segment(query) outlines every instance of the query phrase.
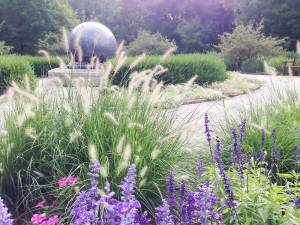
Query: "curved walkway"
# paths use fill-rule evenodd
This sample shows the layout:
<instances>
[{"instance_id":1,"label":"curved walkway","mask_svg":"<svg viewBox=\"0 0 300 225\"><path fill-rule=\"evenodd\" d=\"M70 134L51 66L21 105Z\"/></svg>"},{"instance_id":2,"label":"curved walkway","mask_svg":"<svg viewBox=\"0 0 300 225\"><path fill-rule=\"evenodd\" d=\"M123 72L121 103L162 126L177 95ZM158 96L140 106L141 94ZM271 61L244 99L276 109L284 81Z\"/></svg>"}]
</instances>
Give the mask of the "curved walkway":
<instances>
[{"instance_id":1,"label":"curved walkway","mask_svg":"<svg viewBox=\"0 0 300 225\"><path fill-rule=\"evenodd\" d=\"M265 80L265 85L260 89L249 94L243 95L238 96L218 101L210 102L204 102L199 104L187 105L183 105L179 107L178 114L179 121L184 120L186 124L185 127L183 137L188 143L191 146L195 147L202 143L204 137L203 133L204 117L205 113L208 113L210 119L213 125L217 123L222 123L222 120L229 116L230 117L241 114L243 111L248 109L252 106L258 105L262 105L266 102L271 101L274 97L274 91L278 92L279 91L284 95L286 95L287 91L292 89L296 91L300 96L300 77L280 77L282 76L275 77L259 75L244 75L247 76L251 76L260 79Z\"/></svg>"},{"instance_id":2,"label":"curved walkway","mask_svg":"<svg viewBox=\"0 0 300 225\"><path fill-rule=\"evenodd\" d=\"M265 84L263 87L256 91L246 95L242 95L217 101L197 103L198 104L184 105L180 106L177 113L178 122L183 123L185 128L183 134L183 135L187 137L189 143L194 145L200 143L203 136L203 128L204 114L208 113L212 121L217 122L225 118L226 115L234 115L239 113L246 108L250 106L250 104L263 104L263 102L270 101L272 98L272 90L281 90L284 94L286 88L292 89L291 88L295 89L300 93L300 77L275 77L255 75L243 75L246 76L250 76L259 79L265 80ZM3 129L4 117L5 112L9 111L11 105L7 102L5 103L0 103L0 131L2 127Z\"/></svg>"}]
</instances>

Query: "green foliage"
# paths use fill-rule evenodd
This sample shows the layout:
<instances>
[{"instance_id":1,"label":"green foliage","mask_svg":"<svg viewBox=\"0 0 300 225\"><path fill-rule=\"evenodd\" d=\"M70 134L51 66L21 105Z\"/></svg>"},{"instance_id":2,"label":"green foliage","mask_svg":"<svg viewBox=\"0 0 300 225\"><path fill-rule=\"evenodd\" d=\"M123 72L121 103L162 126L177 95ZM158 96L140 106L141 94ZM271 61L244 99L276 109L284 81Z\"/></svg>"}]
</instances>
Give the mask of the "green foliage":
<instances>
[{"instance_id":1,"label":"green foliage","mask_svg":"<svg viewBox=\"0 0 300 225\"><path fill-rule=\"evenodd\" d=\"M264 71L264 59L260 57L259 58L249 59L246 60L242 62L241 67L241 69L240 69L242 73L251 73L249 74L263 73Z\"/></svg>"},{"instance_id":2,"label":"green foliage","mask_svg":"<svg viewBox=\"0 0 300 225\"><path fill-rule=\"evenodd\" d=\"M4 41L0 41L0 55L8 54L12 51L13 47L9 46L8 47Z\"/></svg>"},{"instance_id":3,"label":"green foliage","mask_svg":"<svg viewBox=\"0 0 300 225\"><path fill-rule=\"evenodd\" d=\"M299 25L300 15L299 9L300 5L300 1L290 0L284 0L280 1L274 0L251 0L253 1L245 0L224 0L224 4L233 3L230 8L234 10L235 14L236 22L241 23L255 23L259 22L263 20L265 25L264 32L267 34L284 38L286 38L285 46L290 49L294 49L296 41L300 38L300 29Z\"/></svg>"},{"instance_id":4,"label":"green foliage","mask_svg":"<svg viewBox=\"0 0 300 225\"><path fill-rule=\"evenodd\" d=\"M137 36L138 30L147 30L153 33L159 32L162 36L166 37L170 40L175 40L180 52L202 52L212 48L214 44L218 44L218 35L231 30L232 26L233 18L232 12L224 9L219 0L213 0L209 1L201 0L185 0L181 1L175 0L155 0L151 1L131 0L91 0L85 1L69 0L83 21L90 20L96 20L110 27L119 40L124 40L128 43L132 42Z\"/></svg>"},{"instance_id":5,"label":"green foliage","mask_svg":"<svg viewBox=\"0 0 300 225\"><path fill-rule=\"evenodd\" d=\"M51 32L46 34L38 41L38 47L43 50L45 50L51 54L52 55L60 55L65 53L66 52L64 47L62 35L55 33Z\"/></svg>"},{"instance_id":6,"label":"green foliage","mask_svg":"<svg viewBox=\"0 0 300 225\"><path fill-rule=\"evenodd\" d=\"M178 55L173 55L169 57L162 61L159 56L148 56L139 63L134 69L139 71L147 69L153 69L158 63L169 70L158 76L157 79L163 81L167 84L185 83L197 74L198 77L195 82L201 85L218 81L223 81L227 79L228 75L226 71L226 67L223 61L219 58L215 56L202 54L182 54ZM130 65L134 62L134 58L129 58L123 67L117 73L114 78L114 83L117 84L123 83L128 81L129 75L133 72Z\"/></svg>"},{"instance_id":7,"label":"green foliage","mask_svg":"<svg viewBox=\"0 0 300 225\"><path fill-rule=\"evenodd\" d=\"M278 165L280 171L290 171L294 169L296 154L296 149L300 142L300 112L299 97L296 93L296 90L285 89L281 91L275 89L271 91L273 97L262 105L255 105L250 102L250 109L243 110L239 117L228 117L225 124L220 127L222 128L216 132L221 138L227 152L231 152L231 136L230 131L232 127L237 127L240 121L247 118L248 126L247 124L246 134L243 146L244 152L257 156L260 149L261 141L261 130L262 128L266 130L266 143L265 147L266 151L266 157L270 160L272 156L271 154L273 149L272 140L272 130L276 129L276 146L281 152L281 158Z\"/></svg>"},{"instance_id":8,"label":"green foliage","mask_svg":"<svg viewBox=\"0 0 300 225\"><path fill-rule=\"evenodd\" d=\"M241 67L241 63L246 60L256 58L260 56L274 56L278 55L283 52L281 47L279 47L283 41L272 37L266 36L263 33L263 28L262 24L258 24L256 28L252 25L239 25L234 29L233 33L224 33L220 38L221 43L218 46L219 49L225 60L226 64L236 70L239 70Z\"/></svg>"},{"instance_id":9,"label":"green foliage","mask_svg":"<svg viewBox=\"0 0 300 225\"><path fill-rule=\"evenodd\" d=\"M241 186L239 175L237 171L227 171L233 185L233 188L238 205L236 212L239 224L278 224L286 224L297 225L300 218L300 213L299 209L295 208L293 203L299 194L299 190L295 189L299 183L299 179L289 183L292 187L288 185L284 186L272 181L272 177L264 175L263 170L259 168L251 168L251 171L247 170L244 171L246 177L243 184ZM227 224L231 224L230 220L226 218Z\"/></svg>"},{"instance_id":10,"label":"green foliage","mask_svg":"<svg viewBox=\"0 0 300 225\"><path fill-rule=\"evenodd\" d=\"M62 26L69 28L78 22L74 13L67 0L49 0L45 1L35 0L0 0L0 21L4 21L0 34L1 38L9 45L13 46L15 51L18 53L25 53L36 54L38 50L38 40L44 37L47 33L51 32L58 33Z\"/></svg>"},{"instance_id":11,"label":"green foliage","mask_svg":"<svg viewBox=\"0 0 300 225\"><path fill-rule=\"evenodd\" d=\"M33 85L35 81L34 73L31 66L27 61L16 56L11 55L7 56L8 55L5 56L0 56L0 94L2 94L7 88L11 83L13 81L15 81L18 85L23 86L25 85L24 79L26 74Z\"/></svg>"},{"instance_id":12,"label":"green foliage","mask_svg":"<svg viewBox=\"0 0 300 225\"><path fill-rule=\"evenodd\" d=\"M268 60L268 63L270 66L275 68L277 72L278 72L283 75L284 74L286 73L285 68L285 62L289 61L287 56L277 56L279 57L274 57Z\"/></svg>"},{"instance_id":13,"label":"green foliage","mask_svg":"<svg viewBox=\"0 0 300 225\"><path fill-rule=\"evenodd\" d=\"M52 68L57 68L60 66L59 63L59 59L56 57L49 57L49 58L42 56L32 56L27 55L23 56L17 56L28 61L33 68L34 72L34 74L38 77L43 77L47 76L49 70L54 69ZM59 58L65 62L63 63L68 64L69 60L70 59L66 56L64 56Z\"/></svg>"},{"instance_id":14,"label":"green foliage","mask_svg":"<svg viewBox=\"0 0 300 225\"><path fill-rule=\"evenodd\" d=\"M128 54L131 55L139 55L145 53L149 55L161 55L165 53L168 50L172 48L176 50L177 48L176 44L173 42L164 37L159 33L151 34L150 32L144 31L139 31L136 39L130 43L129 44L127 50Z\"/></svg>"},{"instance_id":15,"label":"green foliage","mask_svg":"<svg viewBox=\"0 0 300 225\"><path fill-rule=\"evenodd\" d=\"M0 162L3 169L0 186L0 194L8 200L15 208L17 214L31 209L42 196L51 200L51 195L56 195L57 187L57 181L60 177L73 174L79 177L81 188L88 184L87 173L90 162L90 157L97 157L102 164L101 181L110 180L113 189L118 194L117 184L123 179L129 165L135 163L138 171L137 188L137 196L145 207L152 209L160 200L160 193L165 191L165 178L169 171L175 168L184 157L177 132L173 127L174 123L172 113L154 106L152 100L156 98L152 92L140 93L136 89L129 91L123 88L117 91L109 91L113 88L109 86L101 91L86 87L63 89L59 87L51 90L51 96L47 92L40 96L35 96L39 99L38 103L31 101L23 96L19 97L20 101L15 110L7 116L5 126L7 134L0 142ZM74 191L63 193L61 200L61 204L55 208L63 210L68 215L74 195Z\"/></svg>"}]
</instances>

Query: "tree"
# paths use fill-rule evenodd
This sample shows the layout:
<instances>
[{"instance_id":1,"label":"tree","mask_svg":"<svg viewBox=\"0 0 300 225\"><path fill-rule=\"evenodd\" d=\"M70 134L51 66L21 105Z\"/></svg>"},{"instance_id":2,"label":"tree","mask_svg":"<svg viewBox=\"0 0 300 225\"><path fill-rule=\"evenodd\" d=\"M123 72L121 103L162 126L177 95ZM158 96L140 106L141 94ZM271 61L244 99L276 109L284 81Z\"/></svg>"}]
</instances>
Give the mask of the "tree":
<instances>
[{"instance_id":1,"label":"tree","mask_svg":"<svg viewBox=\"0 0 300 225\"><path fill-rule=\"evenodd\" d=\"M19 0L0 0L0 20L5 22L0 33L1 38L14 47L15 52L22 53L29 53L33 54L37 52L38 48L38 40L48 33L51 32L57 33L62 26L71 27L76 23L77 18L69 4L66 0L25 0L27 1Z\"/></svg>"},{"instance_id":2,"label":"tree","mask_svg":"<svg viewBox=\"0 0 300 225\"><path fill-rule=\"evenodd\" d=\"M264 32L269 35L272 35L282 37L282 38L287 37L286 42L286 47L290 48L294 48L297 40L300 39L300 23L299 25L300 17L300 0L234 0L222 0L227 7L232 9L235 13L236 22L239 23L249 24L250 23L256 23L262 21L264 22Z\"/></svg>"},{"instance_id":3,"label":"tree","mask_svg":"<svg viewBox=\"0 0 300 225\"><path fill-rule=\"evenodd\" d=\"M263 25L259 24L256 29L253 25L239 25L234 29L233 33L224 33L220 38L220 43L217 48L221 51L221 55L224 57L226 64L233 69L239 70L243 61L250 59L254 59L260 56L273 56L280 55L283 51L282 47L280 47L284 40L282 39L277 39L269 36L265 36L263 32Z\"/></svg>"},{"instance_id":4,"label":"tree","mask_svg":"<svg viewBox=\"0 0 300 225\"><path fill-rule=\"evenodd\" d=\"M152 34L146 31L139 31L137 37L134 41L129 44L128 49L128 54L133 55L139 55L145 53L150 55L152 54L156 54L160 55L164 53L168 50L172 48L176 50L177 48L176 44L173 42L164 37L159 33Z\"/></svg>"},{"instance_id":5,"label":"tree","mask_svg":"<svg viewBox=\"0 0 300 225\"><path fill-rule=\"evenodd\" d=\"M149 1L139 0L104 0L100 2L99 0L86 0L84 5L81 1L74 0L70 0L73 5L84 20L89 19L94 19L108 26L119 40L124 40L128 43L135 39L139 30L147 30L153 33L159 33L170 40L174 40L179 47L179 50L187 52L192 51L203 51L210 50L212 46L218 42L218 35L226 31L231 31L233 19L233 15L231 11L225 9L219 0L213 0L209 1L205 0L153 0Z\"/></svg>"}]
</instances>

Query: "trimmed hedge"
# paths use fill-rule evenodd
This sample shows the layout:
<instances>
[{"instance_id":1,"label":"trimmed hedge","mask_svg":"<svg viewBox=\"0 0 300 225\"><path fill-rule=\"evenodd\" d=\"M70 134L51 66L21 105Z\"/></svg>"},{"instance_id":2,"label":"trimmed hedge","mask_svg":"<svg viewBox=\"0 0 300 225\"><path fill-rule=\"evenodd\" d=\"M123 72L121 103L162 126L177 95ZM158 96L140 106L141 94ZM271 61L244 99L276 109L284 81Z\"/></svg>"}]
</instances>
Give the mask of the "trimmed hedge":
<instances>
[{"instance_id":1,"label":"trimmed hedge","mask_svg":"<svg viewBox=\"0 0 300 225\"><path fill-rule=\"evenodd\" d=\"M21 86L25 85L24 84L24 79L25 75L27 75L30 81L34 84L35 84L35 79L34 72L29 62L26 60L17 56L12 55L6 56L8 55L4 56L0 56L0 94L2 94L10 84L13 80L14 81Z\"/></svg>"},{"instance_id":2,"label":"trimmed hedge","mask_svg":"<svg viewBox=\"0 0 300 225\"><path fill-rule=\"evenodd\" d=\"M169 70L156 78L159 80L164 81L165 84L175 84L182 83L186 82L194 76L197 75L199 76L195 82L200 85L207 84L218 81L223 81L227 79L228 75L226 71L226 67L224 61L218 57L212 55L206 54L182 54L178 55L174 55L170 56L163 61L160 60L160 56L148 56L143 60L131 71L130 69L130 65L134 60L135 58L130 57L122 68L118 72L115 76L113 82L115 84L126 84L126 83L131 72L145 70L154 68L158 63ZM111 61L115 64L115 59Z\"/></svg>"},{"instance_id":3,"label":"trimmed hedge","mask_svg":"<svg viewBox=\"0 0 300 225\"><path fill-rule=\"evenodd\" d=\"M59 60L55 57L50 57L50 62L46 57L40 56L18 56L26 60L32 65L34 72L37 77L43 77L47 76L49 70L59 67ZM68 61L69 63L68 57L64 56L65 57L61 57L67 65Z\"/></svg>"}]
</instances>

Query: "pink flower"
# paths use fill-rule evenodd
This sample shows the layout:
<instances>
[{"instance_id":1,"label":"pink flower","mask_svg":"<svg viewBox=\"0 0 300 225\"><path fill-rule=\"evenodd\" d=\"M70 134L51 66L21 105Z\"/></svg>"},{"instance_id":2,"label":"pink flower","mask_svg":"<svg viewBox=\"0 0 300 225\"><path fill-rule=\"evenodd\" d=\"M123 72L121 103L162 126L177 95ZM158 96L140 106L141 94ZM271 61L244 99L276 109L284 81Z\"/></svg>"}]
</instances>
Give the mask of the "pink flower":
<instances>
[{"instance_id":1,"label":"pink flower","mask_svg":"<svg viewBox=\"0 0 300 225\"><path fill-rule=\"evenodd\" d=\"M46 201L44 200L39 201L36 205L36 208L44 208L45 206Z\"/></svg>"},{"instance_id":2,"label":"pink flower","mask_svg":"<svg viewBox=\"0 0 300 225\"><path fill-rule=\"evenodd\" d=\"M56 215L51 216L46 222L45 220L46 224L44 225L56 225L58 223L59 219L60 218Z\"/></svg>"},{"instance_id":3,"label":"pink flower","mask_svg":"<svg viewBox=\"0 0 300 225\"><path fill-rule=\"evenodd\" d=\"M35 224L39 225L44 222L46 218L46 214L44 213L42 214L34 214L31 219L31 221L34 225Z\"/></svg>"},{"instance_id":4,"label":"pink flower","mask_svg":"<svg viewBox=\"0 0 300 225\"><path fill-rule=\"evenodd\" d=\"M57 225L59 220L59 219L58 215L55 214L47 219L45 213L41 214L34 214L31 219L31 222L36 225Z\"/></svg>"},{"instance_id":5,"label":"pink flower","mask_svg":"<svg viewBox=\"0 0 300 225\"><path fill-rule=\"evenodd\" d=\"M76 183L77 181L77 177L75 176L69 176L67 177L63 177L58 180L58 185L60 188L64 188L72 185Z\"/></svg>"}]
</instances>

